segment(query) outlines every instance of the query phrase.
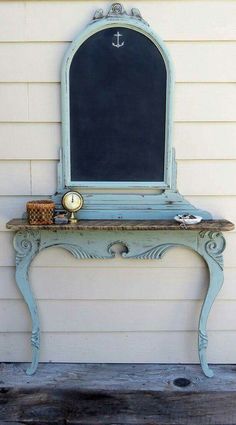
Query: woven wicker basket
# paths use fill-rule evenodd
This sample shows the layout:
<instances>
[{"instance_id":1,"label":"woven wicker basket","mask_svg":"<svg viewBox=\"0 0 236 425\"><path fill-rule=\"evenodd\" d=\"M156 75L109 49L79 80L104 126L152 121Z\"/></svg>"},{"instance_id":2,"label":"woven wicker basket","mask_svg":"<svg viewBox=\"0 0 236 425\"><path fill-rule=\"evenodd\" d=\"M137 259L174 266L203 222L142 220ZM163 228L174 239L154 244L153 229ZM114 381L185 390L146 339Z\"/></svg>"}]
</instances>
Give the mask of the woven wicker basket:
<instances>
[{"instance_id":1,"label":"woven wicker basket","mask_svg":"<svg viewBox=\"0 0 236 425\"><path fill-rule=\"evenodd\" d=\"M27 215L29 224L51 224L53 223L53 219L55 206L54 202L50 200L40 200L38 201L31 201L27 202L26 207L27 205Z\"/></svg>"}]
</instances>

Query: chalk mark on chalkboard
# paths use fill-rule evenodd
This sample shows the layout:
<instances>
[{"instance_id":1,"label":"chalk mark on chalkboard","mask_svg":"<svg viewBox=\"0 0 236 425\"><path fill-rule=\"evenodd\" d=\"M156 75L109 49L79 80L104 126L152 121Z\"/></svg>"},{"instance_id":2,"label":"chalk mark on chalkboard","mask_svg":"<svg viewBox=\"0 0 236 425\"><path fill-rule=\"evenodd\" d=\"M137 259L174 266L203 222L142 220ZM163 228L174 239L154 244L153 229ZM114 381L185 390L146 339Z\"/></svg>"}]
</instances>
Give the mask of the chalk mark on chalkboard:
<instances>
[{"instance_id":1,"label":"chalk mark on chalkboard","mask_svg":"<svg viewBox=\"0 0 236 425\"><path fill-rule=\"evenodd\" d=\"M118 30L116 34L113 35L116 37L117 37L117 43L116 45L113 41L112 44L113 46L117 48L119 48L123 46L124 46L124 41L120 43L120 37L122 37L122 33L121 35L119 32Z\"/></svg>"}]
</instances>

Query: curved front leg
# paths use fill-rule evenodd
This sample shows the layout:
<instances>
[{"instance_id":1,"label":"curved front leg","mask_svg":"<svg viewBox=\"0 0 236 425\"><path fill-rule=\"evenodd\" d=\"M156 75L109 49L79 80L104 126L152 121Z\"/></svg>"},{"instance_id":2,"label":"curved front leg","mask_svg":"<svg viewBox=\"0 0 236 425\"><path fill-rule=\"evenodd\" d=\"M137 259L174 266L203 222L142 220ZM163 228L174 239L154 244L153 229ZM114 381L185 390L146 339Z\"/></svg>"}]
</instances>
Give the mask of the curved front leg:
<instances>
[{"instance_id":1,"label":"curved front leg","mask_svg":"<svg viewBox=\"0 0 236 425\"><path fill-rule=\"evenodd\" d=\"M214 374L207 364L206 351L208 343L207 328L207 321L212 306L222 286L224 278L223 271L223 258L222 254L225 247L225 239L221 233L205 231L199 233L198 246L198 252L205 260L208 266L210 278L208 290L206 294L204 302L202 306L199 321L199 331L198 338L199 358L204 374L208 377L212 377Z\"/></svg>"},{"instance_id":2,"label":"curved front leg","mask_svg":"<svg viewBox=\"0 0 236 425\"><path fill-rule=\"evenodd\" d=\"M26 373L30 375L34 374L37 368L38 363L39 359L40 341L40 332L39 319L37 307L34 297L29 284L28 273L31 262L39 250L40 234L36 231L27 230L17 232L14 238L14 247L16 251L16 281L17 285L21 292L28 307L31 316L32 324L32 334L31 338L32 352L32 361L31 366L27 369Z\"/></svg>"}]
</instances>

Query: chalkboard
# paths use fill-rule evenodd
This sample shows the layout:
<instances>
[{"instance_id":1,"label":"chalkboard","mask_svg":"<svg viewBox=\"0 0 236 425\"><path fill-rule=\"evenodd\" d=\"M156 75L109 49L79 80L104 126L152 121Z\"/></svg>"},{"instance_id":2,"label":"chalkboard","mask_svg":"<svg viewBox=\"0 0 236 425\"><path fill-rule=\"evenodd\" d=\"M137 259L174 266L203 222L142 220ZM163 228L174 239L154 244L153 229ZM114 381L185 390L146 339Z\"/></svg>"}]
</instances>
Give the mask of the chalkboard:
<instances>
[{"instance_id":1,"label":"chalkboard","mask_svg":"<svg viewBox=\"0 0 236 425\"><path fill-rule=\"evenodd\" d=\"M164 180L165 135L166 107L166 89L167 77L165 64L162 55L152 41L147 37L135 30L117 26L112 28L104 29L89 37L79 48L73 58L69 73L70 138L71 181L130 182L158 182Z\"/></svg>"}]
</instances>

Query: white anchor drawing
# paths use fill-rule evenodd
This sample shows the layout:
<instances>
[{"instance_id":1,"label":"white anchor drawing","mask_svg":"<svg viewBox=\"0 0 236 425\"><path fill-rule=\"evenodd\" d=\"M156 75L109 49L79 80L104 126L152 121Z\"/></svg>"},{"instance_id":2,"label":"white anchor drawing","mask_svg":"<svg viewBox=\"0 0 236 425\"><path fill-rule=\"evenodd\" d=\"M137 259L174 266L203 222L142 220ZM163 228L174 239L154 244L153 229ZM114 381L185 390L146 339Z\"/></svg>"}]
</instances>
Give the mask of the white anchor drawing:
<instances>
[{"instance_id":1,"label":"white anchor drawing","mask_svg":"<svg viewBox=\"0 0 236 425\"><path fill-rule=\"evenodd\" d=\"M124 40L121 44L120 41L120 37L122 37L122 36L119 32L118 30L116 34L113 35L116 37L117 37L117 44L116 44L112 42L112 45L115 47L119 48L123 46L124 44Z\"/></svg>"}]
</instances>

